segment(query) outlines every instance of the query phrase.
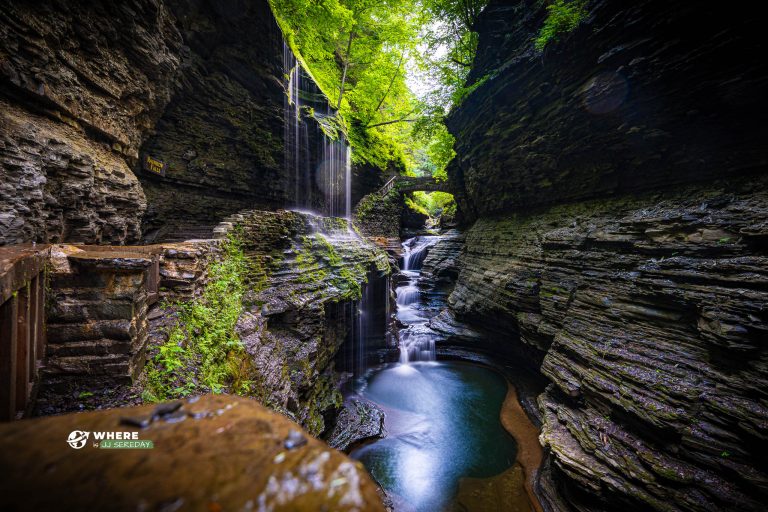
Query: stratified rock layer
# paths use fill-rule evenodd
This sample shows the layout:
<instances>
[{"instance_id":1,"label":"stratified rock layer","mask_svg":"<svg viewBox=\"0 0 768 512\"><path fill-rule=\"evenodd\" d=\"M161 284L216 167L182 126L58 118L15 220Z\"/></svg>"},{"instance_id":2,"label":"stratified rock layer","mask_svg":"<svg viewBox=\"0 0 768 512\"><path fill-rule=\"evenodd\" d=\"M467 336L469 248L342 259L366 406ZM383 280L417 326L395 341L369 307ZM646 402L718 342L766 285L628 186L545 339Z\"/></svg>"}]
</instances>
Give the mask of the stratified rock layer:
<instances>
[{"instance_id":1,"label":"stratified rock layer","mask_svg":"<svg viewBox=\"0 0 768 512\"><path fill-rule=\"evenodd\" d=\"M372 511L384 510L377 495L376 487L362 466L305 433L298 425L251 400L232 396L208 395L197 400L36 419L0 425L0 469L5 477L0 482L0 506L5 510L177 510ZM93 446L96 431L137 432L139 439L153 441L154 449L100 449ZM67 443L68 435L76 430L90 433L85 446L74 450Z\"/></svg>"},{"instance_id":2,"label":"stratified rock layer","mask_svg":"<svg viewBox=\"0 0 768 512\"><path fill-rule=\"evenodd\" d=\"M226 216L250 207L286 207L290 202L292 173L283 168L284 143L283 134L284 73L283 64L284 47L282 34L273 17L268 2L260 1L235 4L225 1L200 2L184 0L165 0L186 45L182 54L183 67L172 99L141 148L141 158L151 157L166 165L162 176L148 170L140 163L139 176L147 195L149 206L144 222L145 236L159 241L195 236L195 227L202 225L211 227Z\"/></svg>"},{"instance_id":3,"label":"stratified rock layer","mask_svg":"<svg viewBox=\"0 0 768 512\"><path fill-rule=\"evenodd\" d=\"M458 282L449 301L454 315L486 334L491 350L524 359L552 382L539 401L543 422L541 441L550 451L539 482L543 504L554 510L602 511L607 510L761 510L768 497L768 469L759 454L768 449L768 356L764 347L768 334L768 204L765 149L768 70L762 58L766 43L750 16L721 6L647 0L632 3L604 0L569 3L584 6L585 18L571 33L561 33L540 52L533 46L547 15L544 2L491 0L476 26L481 36L471 80L485 79L448 118L449 128L456 137L456 157L448 176L466 216L478 220L467 233ZM436 326L450 331L452 317L446 312Z\"/></svg>"},{"instance_id":4,"label":"stratified rock layer","mask_svg":"<svg viewBox=\"0 0 768 512\"><path fill-rule=\"evenodd\" d=\"M448 127L455 136L457 156L448 175L464 212L470 216L649 189L753 172L768 165L764 144L768 134L768 63L757 56L767 52L758 19L722 5L646 0L631 3L609 0L570 2L585 5L586 20L573 31L548 44L542 54L533 46L545 19L547 3L534 0L491 0L475 27L481 36L470 80L486 79L448 118Z\"/></svg>"},{"instance_id":5,"label":"stratified rock layer","mask_svg":"<svg viewBox=\"0 0 768 512\"><path fill-rule=\"evenodd\" d=\"M144 1L128 4L58 3L55 7L44 2L0 2L0 95L6 98L1 106L0 133L1 182L0 193L0 243L76 241L90 243L130 243L139 240L141 217L146 207L145 197L130 165L136 159L141 141L159 117L172 94L172 81L180 66L181 37L164 3Z\"/></svg>"},{"instance_id":6,"label":"stratified rock layer","mask_svg":"<svg viewBox=\"0 0 768 512\"><path fill-rule=\"evenodd\" d=\"M273 208L297 205L322 211L328 207L322 185L325 136L317 118L302 109L300 147L286 139L286 124L297 120L285 109L289 64L297 62L284 42L267 0L249 2L173 0L139 0L117 4L86 2L0 2L0 229L0 245L27 242L70 242L114 244L211 238L213 228L224 217L247 208ZM301 90L303 105L331 115L327 100L305 72ZM308 171L302 174L283 158L295 156ZM354 190L357 197L376 186L375 181Z\"/></svg>"},{"instance_id":7,"label":"stratified rock layer","mask_svg":"<svg viewBox=\"0 0 768 512\"><path fill-rule=\"evenodd\" d=\"M140 217L146 207L145 196L138 180L121 156L114 153L107 144L90 140L77 129L19 109L0 99L0 245L33 241L56 242L75 240L89 244L134 242L140 240L141 228Z\"/></svg>"},{"instance_id":8,"label":"stratified rock layer","mask_svg":"<svg viewBox=\"0 0 768 512\"><path fill-rule=\"evenodd\" d=\"M564 205L536 214L479 220L468 232L460 277L449 302L458 317L482 325L501 351L524 352L554 384L539 400L545 420L541 440L551 450L565 477L590 492L589 500L624 501L638 509L675 510L759 510L768 490L761 454L768 448L766 393L768 386L768 357L763 343L768 335L768 258L766 254L768 203L764 179L710 189L689 189L678 193ZM571 489L569 498L583 510L595 509L581 502L580 494Z\"/></svg>"},{"instance_id":9,"label":"stratified rock layer","mask_svg":"<svg viewBox=\"0 0 768 512\"><path fill-rule=\"evenodd\" d=\"M242 242L246 254L264 274L248 276L254 283L254 290L246 299L248 305L239 320L236 329L258 373L258 380L254 386L261 400L275 408L289 413L316 435L326 428L324 414L341 405L341 396L338 392L339 370L350 371L354 368L337 368L334 361L344 341L354 342L352 331L357 322L365 289L376 285L375 281L389 273L389 263L385 253L352 231L347 219L318 217L309 214L287 211L268 212L250 211L231 217L231 227ZM384 315L377 316L372 309L369 314L385 323Z\"/></svg>"}]
</instances>

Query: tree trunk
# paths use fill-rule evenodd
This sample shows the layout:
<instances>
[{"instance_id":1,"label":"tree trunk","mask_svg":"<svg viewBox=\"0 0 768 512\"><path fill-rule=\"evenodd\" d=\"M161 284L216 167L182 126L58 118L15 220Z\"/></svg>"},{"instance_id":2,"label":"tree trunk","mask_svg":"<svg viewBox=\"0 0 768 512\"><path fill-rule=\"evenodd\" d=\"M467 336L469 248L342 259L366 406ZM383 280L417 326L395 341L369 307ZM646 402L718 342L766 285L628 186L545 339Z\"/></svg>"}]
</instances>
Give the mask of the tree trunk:
<instances>
[{"instance_id":1,"label":"tree trunk","mask_svg":"<svg viewBox=\"0 0 768 512\"><path fill-rule=\"evenodd\" d=\"M345 84L348 68L350 63L352 42L354 37L354 32L350 31L346 52L346 54L344 57L344 64L342 72L342 77L341 79L339 96L337 105L336 110L340 110L344 91Z\"/></svg>"}]
</instances>

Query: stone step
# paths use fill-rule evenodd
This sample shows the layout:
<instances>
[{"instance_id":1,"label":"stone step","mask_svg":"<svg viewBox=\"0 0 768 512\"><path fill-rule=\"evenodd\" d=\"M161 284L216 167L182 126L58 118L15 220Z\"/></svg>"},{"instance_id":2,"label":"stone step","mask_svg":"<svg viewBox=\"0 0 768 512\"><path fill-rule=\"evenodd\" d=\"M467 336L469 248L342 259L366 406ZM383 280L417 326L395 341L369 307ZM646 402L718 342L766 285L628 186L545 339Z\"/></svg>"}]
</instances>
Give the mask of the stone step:
<instances>
[{"instance_id":1,"label":"stone step","mask_svg":"<svg viewBox=\"0 0 768 512\"><path fill-rule=\"evenodd\" d=\"M48 314L48 321L50 325L63 324L68 324L98 320L118 320L132 318L137 308L137 303L134 299L90 300L77 300L70 297L56 302L51 307Z\"/></svg>"},{"instance_id":2,"label":"stone step","mask_svg":"<svg viewBox=\"0 0 768 512\"><path fill-rule=\"evenodd\" d=\"M41 373L46 376L48 375L55 376L59 375L78 376L90 376L115 375L119 376L126 375L130 375L132 368L131 358L127 355L119 354L109 354L105 355L94 355L49 357L44 365L41 369Z\"/></svg>"},{"instance_id":3,"label":"stone step","mask_svg":"<svg viewBox=\"0 0 768 512\"><path fill-rule=\"evenodd\" d=\"M48 344L75 342L104 338L130 341L136 334L136 327L129 319L122 319L120 320L93 320L82 323L68 324L49 324L47 329L48 335Z\"/></svg>"},{"instance_id":4,"label":"stone step","mask_svg":"<svg viewBox=\"0 0 768 512\"><path fill-rule=\"evenodd\" d=\"M131 342L108 339L98 339L96 340L91 340L71 342L63 344L48 344L46 348L46 355L50 358L96 356L101 357L111 355L126 355L132 352Z\"/></svg>"}]
</instances>

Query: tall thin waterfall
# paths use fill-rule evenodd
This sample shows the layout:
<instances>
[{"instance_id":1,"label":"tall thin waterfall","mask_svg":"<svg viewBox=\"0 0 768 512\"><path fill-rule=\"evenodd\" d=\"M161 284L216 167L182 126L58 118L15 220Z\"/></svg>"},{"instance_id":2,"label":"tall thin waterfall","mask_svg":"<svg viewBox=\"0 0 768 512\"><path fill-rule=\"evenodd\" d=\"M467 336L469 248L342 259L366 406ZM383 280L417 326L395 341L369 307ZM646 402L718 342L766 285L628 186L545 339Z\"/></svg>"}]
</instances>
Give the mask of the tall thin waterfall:
<instances>
[{"instance_id":1,"label":"tall thin waterfall","mask_svg":"<svg viewBox=\"0 0 768 512\"><path fill-rule=\"evenodd\" d=\"M397 319L408 327L399 332L400 363L408 363L414 361L434 361L436 357L435 350L434 335L426 325L429 319L423 315L419 308L421 294L419 288L419 281L422 265L430 247L438 241L439 237L435 236L425 236L408 239L403 244L403 260L401 274L408 280L396 288Z\"/></svg>"},{"instance_id":2,"label":"tall thin waterfall","mask_svg":"<svg viewBox=\"0 0 768 512\"><path fill-rule=\"evenodd\" d=\"M351 150L345 136L329 122L335 115L326 98L287 45L284 44L283 58L285 95L284 100L284 163L293 196L293 207L335 217L351 218Z\"/></svg>"}]
</instances>

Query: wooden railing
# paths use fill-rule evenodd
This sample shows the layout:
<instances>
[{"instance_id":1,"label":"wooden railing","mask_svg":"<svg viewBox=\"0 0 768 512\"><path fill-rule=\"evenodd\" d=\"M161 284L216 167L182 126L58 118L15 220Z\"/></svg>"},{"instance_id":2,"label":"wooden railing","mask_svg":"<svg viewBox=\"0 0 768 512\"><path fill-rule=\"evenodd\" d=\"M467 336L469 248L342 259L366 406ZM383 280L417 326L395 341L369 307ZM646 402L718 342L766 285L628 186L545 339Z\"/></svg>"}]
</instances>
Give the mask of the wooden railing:
<instances>
[{"instance_id":1,"label":"wooden railing","mask_svg":"<svg viewBox=\"0 0 768 512\"><path fill-rule=\"evenodd\" d=\"M45 348L45 268L48 257L48 247L26 246L0 247L0 421L11 420L22 416L26 413L37 379L39 364L43 357Z\"/></svg>"},{"instance_id":2,"label":"wooden railing","mask_svg":"<svg viewBox=\"0 0 768 512\"><path fill-rule=\"evenodd\" d=\"M387 194L391 191L395 184L398 177L398 175L394 176L378 191L379 195L383 196Z\"/></svg>"},{"instance_id":3,"label":"wooden railing","mask_svg":"<svg viewBox=\"0 0 768 512\"><path fill-rule=\"evenodd\" d=\"M150 305L155 304L159 299L160 268L160 255L154 254L152 257L152 263L148 270L147 277L147 304Z\"/></svg>"}]
</instances>

